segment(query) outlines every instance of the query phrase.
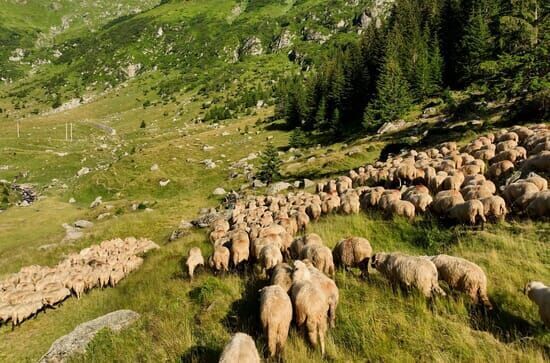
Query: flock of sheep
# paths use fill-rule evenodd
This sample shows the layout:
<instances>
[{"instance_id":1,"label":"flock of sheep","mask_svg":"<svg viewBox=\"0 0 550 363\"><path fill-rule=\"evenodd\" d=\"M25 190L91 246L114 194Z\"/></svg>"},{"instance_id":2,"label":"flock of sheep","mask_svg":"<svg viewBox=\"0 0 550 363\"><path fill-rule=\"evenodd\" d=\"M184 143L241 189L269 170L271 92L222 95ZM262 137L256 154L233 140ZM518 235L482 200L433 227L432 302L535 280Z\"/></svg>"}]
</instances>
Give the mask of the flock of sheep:
<instances>
[{"instance_id":1,"label":"flock of sheep","mask_svg":"<svg viewBox=\"0 0 550 363\"><path fill-rule=\"evenodd\" d=\"M55 267L46 267L35 265L24 267L17 273L11 275L0 283L0 324L12 321L12 328L46 308L52 308L61 303L73 293L78 299L85 292L95 287L115 286L127 275L141 266L144 260L138 255L160 247L150 240L131 238L108 240L84 249L77 253L71 254Z\"/></svg>"},{"instance_id":2,"label":"flock of sheep","mask_svg":"<svg viewBox=\"0 0 550 363\"><path fill-rule=\"evenodd\" d=\"M503 219L509 212L539 218L550 218L550 193L545 176L550 172L550 130L545 124L529 127L519 126L477 138L459 150L455 142L446 142L439 147L419 152L412 150L365 167L334 180L318 184L316 194L304 192L273 196L251 196L237 201L229 219L222 217L211 223L210 239L215 250L206 263L199 248L191 248L186 262L191 279L197 266L206 264L216 272L227 272L231 267L238 269L256 263L272 284L260 290L260 318L267 340L269 356L278 355L283 348L292 319L299 328L305 328L310 344L319 345L324 355L324 337L328 327L334 327L339 296L338 288L333 279L336 266L360 269L362 276L368 276L369 264L389 280L393 286L400 286L406 289L414 288L428 298L446 294L437 281L445 281L449 288L467 294L475 304L481 303L486 309L493 309L487 294L487 277L479 266L462 258L447 255L427 256L411 256L400 253L374 252L369 241L360 237L350 237L338 242L331 252L317 234L294 237L312 221L318 220L321 215L333 213L352 214L373 208L413 219L417 214L428 213L461 223L474 224L491 219ZM236 333L223 351L220 362L255 362L260 360L254 342L247 334ZM538 306L542 321L550 327L550 288L539 282L529 282L524 291ZM521 171L524 179L512 175L514 171Z\"/></svg>"}]
</instances>

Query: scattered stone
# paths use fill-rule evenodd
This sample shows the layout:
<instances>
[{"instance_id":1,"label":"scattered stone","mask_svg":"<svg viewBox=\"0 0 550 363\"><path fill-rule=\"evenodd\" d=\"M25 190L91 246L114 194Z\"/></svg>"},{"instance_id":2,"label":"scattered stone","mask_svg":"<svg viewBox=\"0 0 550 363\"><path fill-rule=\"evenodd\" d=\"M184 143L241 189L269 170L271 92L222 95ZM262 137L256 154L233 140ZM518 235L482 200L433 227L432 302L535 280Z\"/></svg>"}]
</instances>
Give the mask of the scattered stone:
<instances>
[{"instance_id":1,"label":"scattered stone","mask_svg":"<svg viewBox=\"0 0 550 363\"><path fill-rule=\"evenodd\" d=\"M255 179L252 183L253 188L261 188L266 186L266 184L260 180L259 179Z\"/></svg>"},{"instance_id":2,"label":"scattered stone","mask_svg":"<svg viewBox=\"0 0 550 363\"><path fill-rule=\"evenodd\" d=\"M77 176L80 177L85 175L91 172L91 169L87 167L85 167L81 168L77 173Z\"/></svg>"},{"instance_id":3,"label":"scattered stone","mask_svg":"<svg viewBox=\"0 0 550 363\"><path fill-rule=\"evenodd\" d=\"M75 198L71 197L68 202L71 204L77 203L76 202Z\"/></svg>"},{"instance_id":4,"label":"scattered stone","mask_svg":"<svg viewBox=\"0 0 550 363\"><path fill-rule=\"evenodd\" d=\"M311 163L315 161L316 159L317 158L313 156L307 159L307 163Z\"/></svg>"},{"instance_id":5,"label":"scattered stone","mask_svg":"<svg viewBox=\"0 0 550 363\"><path fill-rule=\"evenodd\" d=\"M158 171L159 169L159 168L158 164L153 164L150 169L152 171Z\"/></svg>"},{"instance_id":6,"label":"scattered stone","mask_svg":"<svg viewBox=\"0 0 550 363\"><path fill-rule=\"evenodd\" d=\"M278 182L269 186L268 191L267 189L268 194L276 194L282 191L286 190L292 186L292 185L286 182Z\"/></svg>"},{"instance_id":7,"label":"scattered stone","mask_svg":"<svg viewBox=\"0 0 550 363\"><path fill-rule=\"evenodd\" d=\"M105 315L88 322L79 325L70 333L56 340L45 355L40 358L39 363L54 363L66 362L72 355L85 352L88 344L101 329L108 328L114 332L118 332L127 327L137 320L141 316L137 313L130 310L119 310Z\"/></svg>"},{"instance_id":8,"label":"scattered stone","mask_svg":"<svg viewBox=\"0 0 550 363\"><path fill-rule=\"evenodd\" d=\"M82 229L89 228L93 227L94 223L86 220L77 220L74 224L73 223L74 227Z\"/></svg>"},{"instance_id":9,"label":"scattered stone","mask_svg":"<svg viewBox=\"0 0 550 363\"><path fill-rule=\"evenodd\" d=\"M103 214L98 215L97 220L102 220L111 216L111 213L107 212L105 213L101 213Z\"/></svg>"},{"instance_id":10,"label":"scattered stone","mask_svg":"<svg viewBox=\"0 0 550 363\"><path fill-rule=\"evenodd\" d=\"M193 224L190 222L186 220L182 220L179 225L178 228L183 229L189 229L193 227Z\"/></svg>"},{"instance_id":11,"label":"scattered stone","mask_svg":"<svg viewBox=\"0 0 550 363\"><path fill-rule=\"evenodd\" d=\"M405 127L406 123L404 120L400 119L400 120L393 122L387 122L382 125L377 132L377 134L384 134L398 131Z\"/></svg>"},{"instance_id":12,"label":"scattered stone","mask_svg":"<svg viewBox=\"0 0 550 363\"><path fill-rule=\"evenodd\" d=\"M304 179L303 180L303 186L304 188L308 188L314 186L315 183L311 180L306 178Z\"/></svg>"},{"instance_id":13,"label":"scattered stone","mask_svg":"<svg viewBox=\"0 0 550 363\"><path fill-rule=\"evenodd\" d=\"M167 186L170 182L170 179L162 179L159 181L159 185L162 187L163 187Z\"/></svg>"},{"instance_id":14,"label":"scattered stone","mask_svg":"<svg viewBox=\"0 0 550 363\"><path fill-rule=\"evenodd\" d=\"M94 209L95 208L102 204L102 198L103 197L99 196L90 204L90 208Z\"/></svg>"},{"instance_id":15,"label":"scattered stone","mask_svg":"<svg viewBox=\"0 0 550 363\"><path fill-rule=\"evenodd\" d=\"M213 191L213 195L221 196L226 194L226 192L223 188L219 187L217 188Z\"/></svg>"},{"instance_id":16,"label":"scattered stone","mask_svg":"<svg viewBox=\"0 0 550 363\"><path fill-rule=\"evenodd\" d=\"M202 161L202 162L206 167L206 169L213 169L217 167L216 163L214 162L210 159L207 159Z\"/></svg>"}]
</instances>

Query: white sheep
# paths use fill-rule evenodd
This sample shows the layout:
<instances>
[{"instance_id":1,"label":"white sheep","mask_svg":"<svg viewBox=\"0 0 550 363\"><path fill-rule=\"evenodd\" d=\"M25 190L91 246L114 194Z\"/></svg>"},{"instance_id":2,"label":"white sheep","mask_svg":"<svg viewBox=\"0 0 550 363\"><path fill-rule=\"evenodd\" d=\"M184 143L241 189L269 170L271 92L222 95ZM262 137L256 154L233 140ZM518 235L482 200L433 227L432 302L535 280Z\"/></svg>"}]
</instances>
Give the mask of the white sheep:
<instances>
[{"instance_id":1,"label":"white sheep","mask_svg":"<svg viewBox=\"0 0 550 363\"><path fill-rule=\"evenodd\" d=\"M539 308L539 314L546 327L550 329L550 288L543 283L538 281L532 281L527 283L524 289L524 292L529 298L531 300L537 304Z\"/></svg>"},{"instance_id":2,"label":"white sheep","mask_svg":"<svg viewBox=\"0 0 550 363\"><path fill-rule=\"evenodd\" d=\"M264 332L267 337L269 354L272 357L281 353L287 339L289 329L293 314L291 301L286 291L278 285L274 285L265 287L259 291L261 295L260 300L260 318Z\"/></svg>"}]
</instances>

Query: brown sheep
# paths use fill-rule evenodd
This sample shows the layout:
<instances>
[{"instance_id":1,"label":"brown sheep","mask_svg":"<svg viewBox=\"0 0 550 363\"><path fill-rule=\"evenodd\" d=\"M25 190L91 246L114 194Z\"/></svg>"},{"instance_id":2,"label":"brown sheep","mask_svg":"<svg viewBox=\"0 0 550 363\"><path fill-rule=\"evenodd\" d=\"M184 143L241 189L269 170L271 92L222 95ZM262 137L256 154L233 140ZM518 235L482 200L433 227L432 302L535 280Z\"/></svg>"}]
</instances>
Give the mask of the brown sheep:
<instances>
[{"instance_id":1,"label":"brown sheep","mask_svg":"<svg viewBox=\"0 0 550 363\"><path fill-rule=\"evenodd\" d=\"M415 287L426 297L431 297L436 294L446 296L445 292L441 289L438 283L438 274L435 265L430 261L424 258L414 256L410 256L400 253L386 253L383 252L375 254L372 258L371 266L377 270L388 279L393 286L400 285L405 288Z\"/></svg>"},{"instance_id":2,"label":"brown sheep","mask_svg":"<svg viewBox=\"0 0 550 363\"><path fill-rule=\"evenodd\" d=\"M283 257L280 249L277 245L269 244L262 247L260 251L259 258L259 262L262 268L264 276L267 276L267 273L273 269L276 265L283 262Z\"/></svg>"},{"instance_id":3,"label":"brown sheep","mask_svg":"<svg viewBox=\"0 0 550 363\"><path fill-rule=\"evenodd\" d=\"M317 203L311 203L307 206L306 210L306 214L307 213L311 220L315 221L315 222L319 220L320 217L322 212L321 205Z\"/></svg>"},{"instance_id":4,"label":"brown sheep","mask_svg":"<svg viewBox=\"0 0 550 363\"><path fill-rule=\"evenodd\" d=\"M286 291L277 285L271 285L263 288L259 291L261 295L260 300L260 317L264 333L267 338L269 354L270 357L281 354L287 339L289 329L293 314L292 303Z\"/></svg>"},{"instance_id":5,"label":"brown sheep","mask_svg":"<svg viewBox=\"0 0 550 363\"><path fill-rule=\"evenodd\" d=\"M253 339L247 334L239 332L233 335L221 354L219 363L260 363L260 357Z\"/></svg>"},{"instance_id":6,"label":"brown sheep","mask_svg":"<svg viewBox=\"0 0 550 363\"><path fill-rule=\"evenodd\" d=\"M390 205L392 201L398 200L401 198L401 194L399 190L385 190L379 200L378 205L379 208L384 211L387 210Z\"/></svg>"},{"instance_id":7,"label":"brown sheep","mask_svg":"<svg viewBox=\"0 0 550 363\"><path fill-rule=\"evenodd\" d=\"M292 274L293 270L291 266L286 263L280 263L273 268L270 281L272 285L278 285L282 287L285 292L289 291L292 284Z\"/></svg>"},{"instance_id":8,"label":"brown sheep","mask_svg":"<svg viewBox=\"0 0 550 363\"><path fill-rule=\"evenodd\" d=\"M340 209L343 214L355 214L359 213L360 207L360 203L358 194L354 191L348 191L342 196L341 201L341 205Z\"/></svg>"},{"instance_id":9,"label":"brown sheep","mask_svg":"<svg viewBox=\"0 0 550 363\"><path fill-rule=\"evenodd\" d=\"M498 196L492 196L480 199L483 205L485 217L489 217L494 218L498 220L504 220L507 213L506 205L505 201L502 197Z\"/></svg>"},{"instance_id":10,"label":"brown sheep","mask_svg":"<svg viewBox=\"0 0 550 363\"><path fill-rule=\"evenodd\" d=\"M209 267L216 272L226 272L229 270L230 252L228 248L224 246L217 246L214 250L213 255L209 257L208 263Z\"/></svg>"},{"instance_id":11,"label":"brown sheep","mask_svg":"<svg viewBox=\"0 0 550 363\"><path fill-rule=\"evenodd\" d=\"M242 232L245 231L237 231L231 234L231 246L230 250L231 254L231 259L234 267L238 267L242 263L248 261L250 254L250 239L248 234Z\"/></svg>"},{"instance_id":12,"label":"brown sheep","mask_svg":"<svg viewBox=\"0 0 550 363\"><path fill-rule=\"evenodd\" d=\"M523 195L526 195L536 193L540 190L535 184L528 182L524 180L520 180L516 182L506 186L503 192L503 196L507 203L508 204L513 206L516 200Z\"/></svg>"},{"instance_id":13,"label":"brown sheep","mask_svg":"<svg viewBox=\"0 0 550 363\"><path fill-rule=\"evenodd\" d=\"M356 267L360 269L362 278L368 276L368 265L373 251L369 241L367 239L359 237L349 237L338 242L333 250L333 257L336 265L347 268Z\"/></svg>"},{"instance_id":14,"label":"brown sheep","mask_svg":"<svg viewBox=\"0 0 550 363\"><path fill-rule=\"evenodd\" d=\"M414 205L415 209L415 213L425 213L428 209L428 208L433 201L433 199L431 195L422 193L418 193L414 194L410 194L407 198L403 198L406 200L410 202Z\"/></svg>"},{"instance_id":15,"label":"brown sheep","mask_svg":"<svg viewBox=\"0 0 550 363\"><path fill-rule=\"evenodd\" d=\"M550 171L550 151L543 151L538 154L530 157L522 163L522 171L537 171L546 172Z\"/></svg>"},{"instance_id":16,"label":"brown sheep","mask_svg":"<svg viewBox=\"0 0 550 363\"><path fill-rule=\"evenodd\" d=\"M301 253L301 259L307 259L311 261L315 267L324 273L328 275L333 276L335 271L333 258L331 250L327 247L322 245L312 244L306 244Z\"/></svg>"},{"instance_id":17,"label":"brown sheep","mask_svg":"<svg viewBox=\"0 0 550 363\"><path fill-rule=\"evenodd\" d=\"M514 165L511 161L507 160L505 160L492 164L489 168L487 174L492 179L497 179L508 174L514 169Z\"/></svg>"},{"instance_id":18,"label":"brown sheep","mask_svg":"<svg viewBox=\"0 0 550 363\"><path fill-rule=\"evenodd\" d=\"M459 257L455 257L442 254L430 257L430 259L437 268L439 280L445 281L452 289L464 292L469 295L473 302L476 304L480 301L491 311L492 305L489 300L487 293L487 279L483 270L478 265Z\"/></svg>"},{"instance_id":19,"label":"brown sheep","mask_svg":"<svg viewBox=\"0 0 550 363\"><path fill-rule=\"evenodd\" d=\"M447 191L442 191L436 194L432 203L430 207L433 212L438 215L443 216L447 215L448 211L454 206L460 203L463 203L464 201L463 197L459 191L453 190L449 190Z\"/></svg>"},{"instance_id":20,"label":"brown sheep","mask_svg":"<svg viewBox=\"0 0 550 363\"><path fill-rule=\"evenodd\" d=\"M311 281L319 286L322 291L327 299L329 307L328 314L328 320L331 327L335 328L336 312L339 301L339 290L335 282L320 271L307 259L302 261L308 268L311 274Z\"/></svg>"},{"instance_id":21,"label":"brown sheep","mask_svg":"<svg viewBox=\"0 0 550 363\"><path fill-rule=\"evenodd\" d=\"M546 179L542 177L535 175L525 179L525 181L533 184L536 185L540 192L548 189L548 183Z\"/></svg>"},{"instance_id":22,"label":"brown sheep","mask_svg":"<svg viewBox=\"0 0 550 363\"><path fill-rule=\"evenodd\" d=\"M476 224L478 219L482 221L482 224L486 222L483 205L480 201L476 199L472 199L456 205L451 208L448 213L450 218L458 221L461 223L469 223L472 225Z\"/></svg>"},{"instance_id":23,"label":"brown sheep","mask_svg":"<svg viewBox=\"0 0 550 363\"><path fill-rule=\"evenodd\" d=\"M537 218L541 219L550 217L550 190L546 190L541 192L535 193L535 195L528 205L526 211L528 215L532 218Z\"/></svg>"},{"instance_id":24,"label":"brown sheep","mask_svg":"<svg viewBox=\"0 0 550 363\"><path fill-rule=\"evenodd\" d=\"M194 247L190 249L188 253L188 257L186 261L186 264L188 268L188 273L191 279L193 279L194 272L197 266L204 266L204 259L201 252L200 248L196 247Z\"/></svg>"},{"instance_id":25,"label":"brown sheep","mask_svg":"<svg viewBox=\"0 0 550 363\"><path fill-rule=\"evenodd\" d=\"M410 220L413 220L415 216L415 206L410 202L403 200L395 200L389 203L388 211L392 214L400 216L405 217Z\"/></svg>"},{"instance_id":26,"label":"brown sheep","mask_svg":"<svg viewBox=\"0 0 550 363\"><path fill-rule=\"evenodd\" d=\"M296 324L299 328L306 326L307 331L310 343L315 347L319 340L322 356L325 352L325 336L328 326L327 326L329 306L326 296L318 285L312 282L311 273L306 265L300 261L295 261L294 265L295 269L293 273L293 284L291 290L291 295L294 308L294 312Z\"/></svg>"}]
</instances>

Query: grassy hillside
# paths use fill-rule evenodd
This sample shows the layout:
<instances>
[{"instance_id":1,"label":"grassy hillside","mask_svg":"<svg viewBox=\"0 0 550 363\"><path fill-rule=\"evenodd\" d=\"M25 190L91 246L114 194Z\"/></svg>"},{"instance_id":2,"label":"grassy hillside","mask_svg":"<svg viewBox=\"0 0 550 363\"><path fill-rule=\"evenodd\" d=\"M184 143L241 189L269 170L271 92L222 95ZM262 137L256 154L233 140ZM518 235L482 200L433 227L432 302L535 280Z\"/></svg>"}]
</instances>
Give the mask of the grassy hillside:
<instances>
[{"instance_id":1,"label":"grassy hillside","mask_svg":"<svg viewBox=\"0 0 550 363\"><path fill-rule=\"evenodd\" d=\"M0 362L36 361L57 338L73 330L77 325L114 310L128 308L143 315L137 323L119 334L100 332L84 355L72 359L79 362L150 361L215 362L232 332L245 331L255 337L259 349L265 350L265 339L259 328L257 290L266 283L252 274L215 276L204 270L190 283L183 265L188 249L199 245L206 256L212 251L205 230L194 229L174 243L167 239L181 221L194 219L201 208L218 206L222 198L211 195L216 187L239 190L250 181L234 163L265 148L268 140L280 149L285 180L327 178L376 160L386 145L396 143L427 146L447 139L464 142L499 125L502 109L479 116L484 125L467 123L474 117L468 114L452 121L464 125L453 130L443 129L432 119L421 119L419 106L408 115L409 130L378 137L355 135L339 143L320 146L313 138L307 146L289 151L290 132L281 129L281 122L274 122L274 81L280 76L310 66L315 59L324 57L328 45L304 36L312 31L331 36L327 44L356 36L358 15L372 2L340 0L162 1L125 1L121 8L113 2L57 1L51 5L31 0L22 2L6 0L0 6L0 70L16 81L0 85L0 180L31 184L41 197L29 207L16 207L13 194L0 213L0 279L30 264L53 265L69 253L114 237L148 237L163 247L147 255L144 265L115 288L97 289L22 324L12 332L10 326L0 326ZM497 309L487 314L472 308L462 295L437 300L433 306L416 294L393 293L387 281L374 272L368 282L342 270L335 276L341 294L336 328L329 331L326 358L311 349L293 327L283 357L286 362L441 361L503 361L542 362L550 359L550 332L542 326L536 307L520 290L528 280L550 281L549 223L513 219L478 230L444 225L430 219L418 218L413 224L398 218L389 220L375 213L352 216L331 216L309 226L307 232L318 232L330 247L349 234L367 237L377 252L398 250L418 254L448 253L475 261L488 273L489 294ZM60 225L82 219L95 222L79 241L64 243L65 229ZM67 15L72 19L69 28L39 45L35 44ZM285 29L294 34L293 45L277 51L273 45ZM251 55L243 46L252 36L262 41L262 55ZM18 46L26 49L24 62L5 61ZM122 69L131 64L142 64L132 79ZM65 141L65 126L73 124L73 141ZM90 203L100 195L105 203L91 210ZM211 159L218 167L208 170L203 161ZM77 174L84 166L92 171L78 178ZM292 50L300 56L292 62L287 55ZM31 68L41 58L52 62ZM158 181L168 179L170 184L162 188ZM83 100L61 106L74 98ZM258 158L248 162L257 166ZM19 121L20 137L15 132ZM98 221L100 214L111 213Z\"/></svg>"}]
</instances>

